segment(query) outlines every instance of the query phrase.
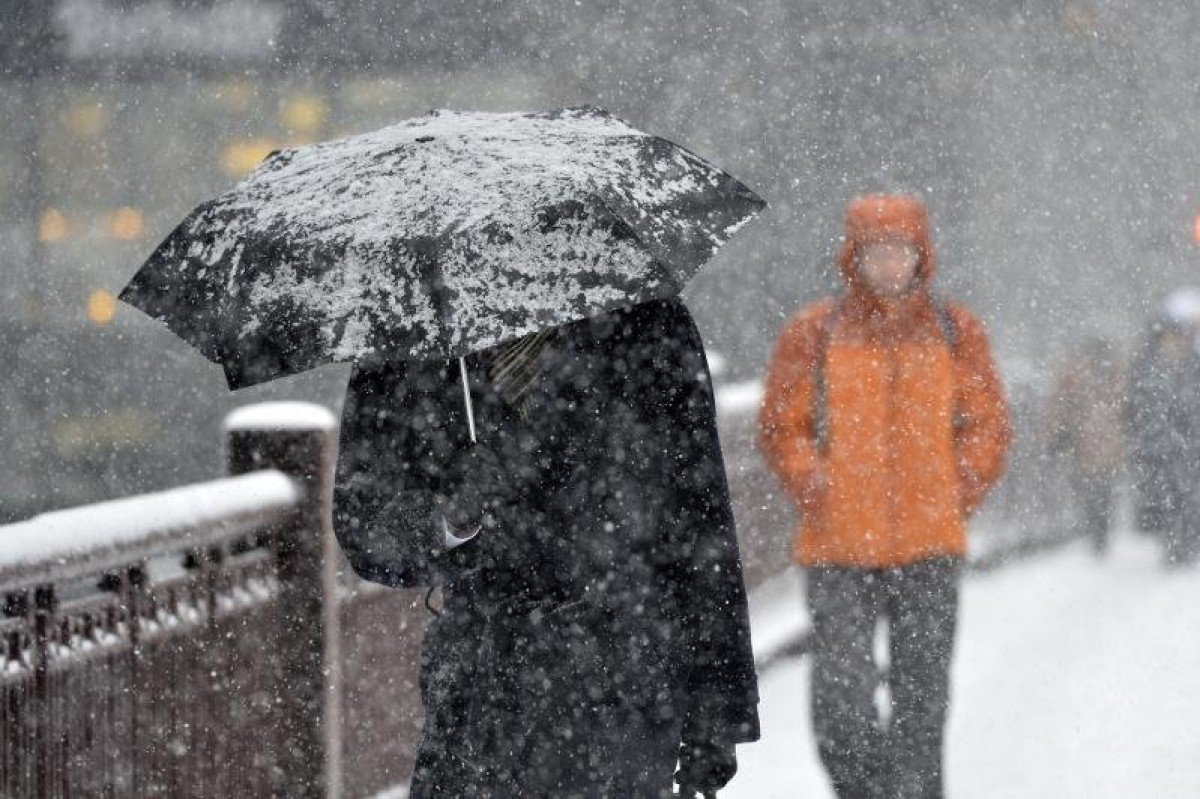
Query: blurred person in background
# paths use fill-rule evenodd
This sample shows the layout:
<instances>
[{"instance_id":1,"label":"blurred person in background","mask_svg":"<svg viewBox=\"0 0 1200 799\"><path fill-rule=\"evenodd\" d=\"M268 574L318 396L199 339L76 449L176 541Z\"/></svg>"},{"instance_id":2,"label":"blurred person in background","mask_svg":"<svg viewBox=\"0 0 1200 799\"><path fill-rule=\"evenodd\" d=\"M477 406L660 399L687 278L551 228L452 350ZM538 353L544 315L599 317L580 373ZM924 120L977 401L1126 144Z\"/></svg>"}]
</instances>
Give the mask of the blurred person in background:
<instances>
[{"instance_id":1,"label":"blurred person in background","mask_svg":"<svg viewBox=\"0 0 1200 799\"><path fill-rule=\"evenodd\" d=\"M1200 320L1200 289L1182 288L1169 295L1158 318L1151 323L1150 330L1131 367L1127 419L1130 441L1130 459L1139 528L1161 538L1166 564L1179 565L1194 561L1198 553L1198 502L1196 487L1200 478L1200 354L1197 350L1197 331Z\"/></svg>"},{"instance_id":2,"label":"blurred person in background","mask_svg":"<svg viewBox=\"0 0 1200 799\"><path fill-rule=\"evenodd\" d=\"M1111 341L1099 336L1086 338L1057 381L1048 415L1049 437L1052 453L1065 471L1077 511L1077 522L1098 556L1108 550L1117 476L1124 458L1125 376L1117 351Z\"/></svg>"},{"instance_id":3,"label":"blurred person in background","mask_svg":"<svg viewBox=\"0 0 1200 799\"><path fill-rule=\"evenodd\" d=\"M813 626L812 719L820 757L838 797L846 798L943 797L942 754L962 560L966 552L965 524L1002 473L1012 434L1005 399L982 324L963 305L941 303L932 294L935 261L926 209L919 199L905 195L868 195L849 204L839 262L845 293L804 307L786 323L771 358L760 416L760 446L767 463L803 516L794 544L794 559L804 568L807 602ZM873 652L878 622L888 628L890 712L881 714L875 701L880 669Z\"/></svg>"}]
</instances>

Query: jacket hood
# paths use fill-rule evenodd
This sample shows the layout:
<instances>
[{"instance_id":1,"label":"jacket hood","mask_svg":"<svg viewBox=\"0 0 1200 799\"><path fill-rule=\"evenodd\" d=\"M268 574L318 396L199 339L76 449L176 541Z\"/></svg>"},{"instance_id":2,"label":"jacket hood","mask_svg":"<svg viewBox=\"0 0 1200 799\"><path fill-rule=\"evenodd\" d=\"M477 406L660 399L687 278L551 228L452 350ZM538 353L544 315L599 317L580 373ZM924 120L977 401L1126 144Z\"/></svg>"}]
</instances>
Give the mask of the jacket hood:
<instances>
[{"instance_id":1,"label":"jacket hood","mask_svg":"<svg viewBox=\"0 0 1200 799\"><path fill-rule=\"evenodd\" d=\"M845 217L845 236L838 258L841 275L849 286L865 288L859 285L857 260L860 249L870 243L899 240L914 243L920 254L915 278L917 291L924 291L931 282L935 272L935 260L927 211L923 202L915 196L899 194L871 194L856 198L847 207Z\"/></svg>"}]
</instances>

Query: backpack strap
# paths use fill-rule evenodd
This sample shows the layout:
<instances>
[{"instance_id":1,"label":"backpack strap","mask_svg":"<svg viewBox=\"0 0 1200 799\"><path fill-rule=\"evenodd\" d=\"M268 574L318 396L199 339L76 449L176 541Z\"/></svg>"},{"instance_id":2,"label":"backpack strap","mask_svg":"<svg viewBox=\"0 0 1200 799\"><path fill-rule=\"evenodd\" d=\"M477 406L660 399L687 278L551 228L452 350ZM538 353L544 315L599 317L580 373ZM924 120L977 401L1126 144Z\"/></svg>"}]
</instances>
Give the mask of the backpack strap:
<instances>
[{"instance_id":1,"label":"backpack strap","mask_svg":"<svg viewBox=\"0 0 1200 799\"><path fill-rule=\"evenodd\" d=\"M949 349L952 368L958 356L958 350L959 338L957 326L947 304L935 297L932 302L942 335ZM952 415L952 423L956 438L965 425L966 421L955 403ZM952 398L952 402L957 399L957 390Z\"/></svg>"},{"instance_id":2,"label":"backpack strap","mask_svg":"<svg viewBox=\"0 0 1200 799\"><path fill-rule=\"evenodd\" d=\"M957 357L958 334L956 325L947 305L938 299L934 297L933 305L938 324L943 337L949 348L952 360Z\"/></svg>"},{"instance_id":3,"label":"backpack strap","mask_svg":"<svg viewBox=\"0 0 1200 799\"><path fill-rule=\"evenodd\" d=\"M836 298L832 307L822 320L817 349L814 360L814 382L812 412L812 422L814 438L818 452L824 455L828 450L828 388L826 379L827 357L829 346L841 315L841 298Z\"/></svg>"}]
</instances>

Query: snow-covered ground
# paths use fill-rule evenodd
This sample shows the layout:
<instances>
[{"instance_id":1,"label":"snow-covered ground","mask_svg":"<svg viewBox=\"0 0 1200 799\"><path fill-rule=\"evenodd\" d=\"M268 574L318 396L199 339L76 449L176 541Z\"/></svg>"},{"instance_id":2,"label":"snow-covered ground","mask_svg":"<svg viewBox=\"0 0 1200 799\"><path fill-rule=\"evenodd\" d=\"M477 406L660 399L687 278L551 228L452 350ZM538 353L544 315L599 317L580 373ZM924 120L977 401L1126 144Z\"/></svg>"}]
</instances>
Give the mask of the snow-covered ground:
<instances>
[{"instance_id":1,"label":"snow-covered ground","mask_svg":"<svg viewBox=\"0 0 1200 799\"><path fill-rule=\"evenodd\" d=\"M954 676L954 698L947 745L948 795L973 799L1139 799L1200 798L1200 570L1164 573L1152 543L1125 535L1107 561L1097 562L1081 544L966 579ZM789 660L761 675L763 740L739 748L740 774L722 795L728 799L826 799L831 796L815 756L808 720L808 661Z\"/></svg>"}]
</instances>

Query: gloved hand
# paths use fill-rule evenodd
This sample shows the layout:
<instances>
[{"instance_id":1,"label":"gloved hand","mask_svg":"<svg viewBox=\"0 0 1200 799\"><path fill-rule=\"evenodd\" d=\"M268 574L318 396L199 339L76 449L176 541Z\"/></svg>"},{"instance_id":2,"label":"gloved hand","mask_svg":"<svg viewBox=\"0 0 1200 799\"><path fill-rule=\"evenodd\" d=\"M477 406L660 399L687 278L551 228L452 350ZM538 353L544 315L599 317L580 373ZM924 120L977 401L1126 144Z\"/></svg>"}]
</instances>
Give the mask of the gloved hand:
<instances>
[{"instance_id":1,"label":"gloved hand","mask_svg":"<svg viewBox=\"0 0 1200 799\"><path fill-rule=\"evenodd\" d=\"M736 751L734 745L708 742L698 744L685 742L681 745L679 757L679 768L674 778L679 788L679 796L694 799L697 795L710 799L733 778L737 770Z\"/></svg>"},{"instance_id":2,"label":"gloved hand","mask_svg":"<svg viewBox=\"0 0 1200 799\"><path fill-rule=\"evenodd\" d=\"M515 497L514 487L502 458L493 448L483 443L477 443L461 452L449 466L446 473L444 512L448 522L455 530L468 530L489 522L499 505L509 502Z\"/></svg>"}]
</instances>

